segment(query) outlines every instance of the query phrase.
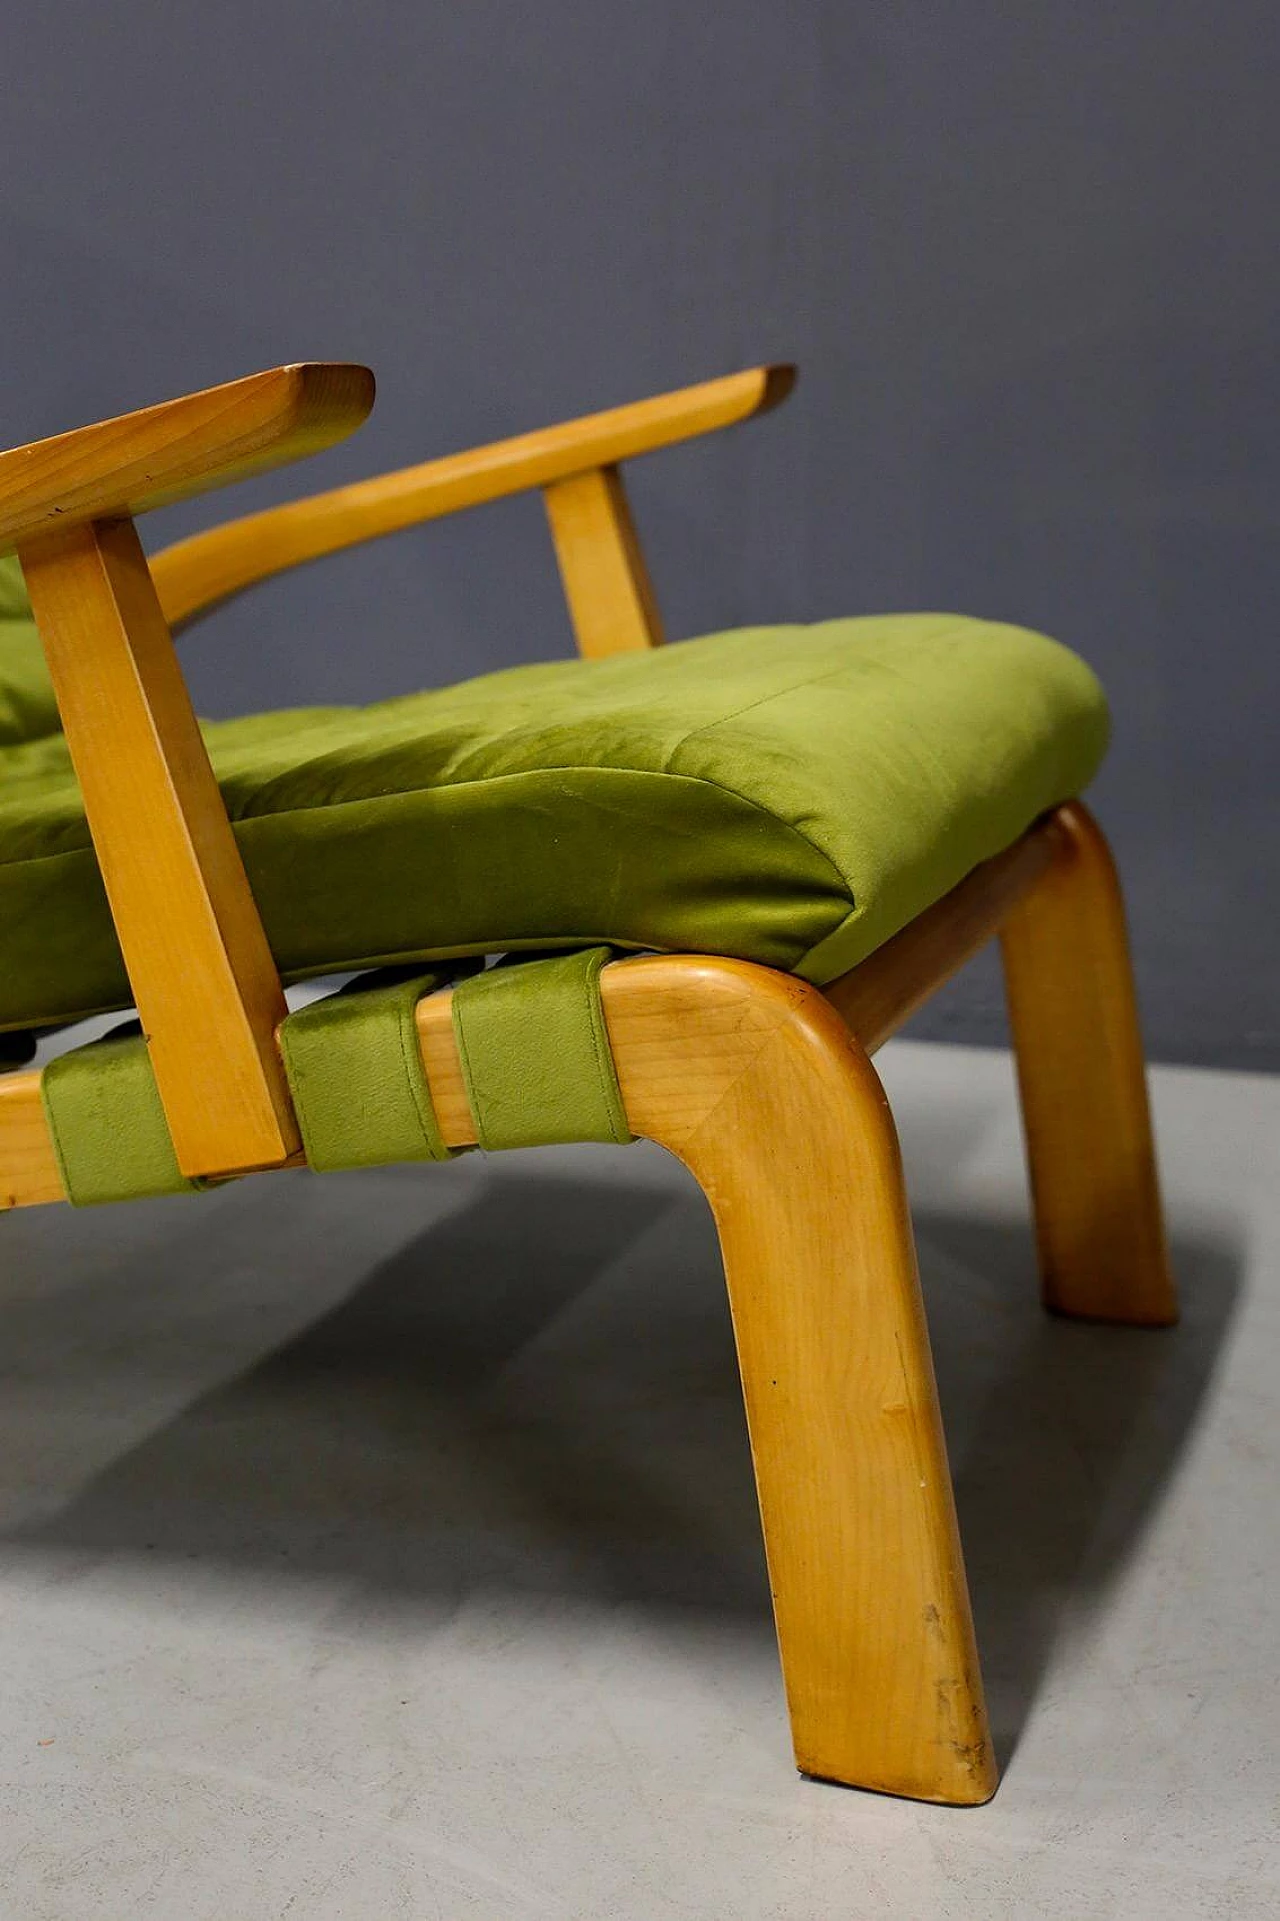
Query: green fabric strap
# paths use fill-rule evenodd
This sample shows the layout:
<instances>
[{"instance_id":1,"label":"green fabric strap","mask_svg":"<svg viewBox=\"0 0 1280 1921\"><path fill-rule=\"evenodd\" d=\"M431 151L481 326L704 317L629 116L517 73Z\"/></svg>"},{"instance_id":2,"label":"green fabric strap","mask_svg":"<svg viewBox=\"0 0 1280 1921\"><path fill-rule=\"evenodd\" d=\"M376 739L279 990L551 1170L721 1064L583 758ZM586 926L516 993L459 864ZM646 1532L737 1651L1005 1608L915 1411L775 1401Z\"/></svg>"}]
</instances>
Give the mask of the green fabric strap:
<instances>
[{"instance_id":1,"label":"green fabric strap","mask_svg":"<svg viewBox=\"0 0 1280 1921\"><path fill-rule=\"evenodd\" d=\"M290 1014L280 1026L279 1041L309 1164L319 1172L452 1157L441 1136L419 1050L414 1014L418 1001L446 983L456 970L456 964L429 972L399 970L352 983L348 988Z\"/></svg>"},{"instance_id":2,"label":"green fabric strap","mask_svg":"<svg viewBox=\"0 0 1280 1921\"><path fill-rule=\"evenodd\" d=\"M600 1006L599 975L612 950L602 947L474 973L454 986L452 1019L479 1144L491 1150L560 1142L631 1140ZM417 1002L455 977L457 962L429 972L403 970L367 977L288 1016L278 1032L309 1165L319 1171L448 1158L421 1063L415 1019ZM41 1075L41 1096L68 1198L78 1206L203 1189L214 1182L185 1178L178 1167L144 1038L115 1035L56 1058Z\"/></svg>"},{"instance_id":3,"label":"green fabric strap","mask_svg":"<svg viewBox=\"0 0 1280 1921\"><path fill-rule=\"evenodd\" d=\"M583 1141L631 1141L603 1018L599 988L600 971L612 955L606 946L492 969L461 982L453 993L452 1016L461 1065L479 1143L486 1150Z\"/></svg>"},{"instance_id":4,"label":"green fabric strap","mask_svg":"<svg viewBox=\"0 0 1280 1921\"><path fill-rule=\"evenodd\" d=\"M178 1166L144 1037L109 1037L74 1050L51 1061L40 1075L41 1098L67 1196L73 1205L82 1206L158 1195L196 1192L210 1183L183 1177Z\"/></svg>"}]
</instances>

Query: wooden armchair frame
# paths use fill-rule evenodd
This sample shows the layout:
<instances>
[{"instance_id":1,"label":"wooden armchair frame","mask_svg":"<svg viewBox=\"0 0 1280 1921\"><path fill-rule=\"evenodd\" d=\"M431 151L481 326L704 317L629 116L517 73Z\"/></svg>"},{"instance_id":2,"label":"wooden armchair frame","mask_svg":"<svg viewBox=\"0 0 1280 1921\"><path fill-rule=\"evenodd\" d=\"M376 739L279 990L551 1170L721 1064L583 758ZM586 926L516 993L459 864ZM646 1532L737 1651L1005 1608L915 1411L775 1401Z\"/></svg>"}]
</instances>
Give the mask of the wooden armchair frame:
<instances>
[{"instance_id":1,"label":"wooden armchair frame","mask_svg":"<svg viewBox=\"0 0 1280 1921\"><path fill-rule=\"evenodd\" d=\"M798 1765L816 1776L947 1803L983 1801L996 1783L894 1122L869 1055L991 935L1002 940L1046 1305L1062 1313L1154 1326L1175 1319L1121 897L1106 843L1084 808L1073 802L1045 818L852 972L821 990L756 965L697 955L618 960L601 975L605 1016L630 1125L687 1163L713 1207L725 1261ZM131 521L135 512L323 447L355 428L372 403L372 378L360 367L288 367L0 456L0 545L21 557L178 1162L186 1174L233 1173L295 1164L299 1138L275 1041L284 996L174 654L170 629L269 574L351 544L522 489L542 488L580 650L591 656L660 642L659 619L617 467L622 460L749 417L786 395L791 371L765 367L259 513L177 544L147 564ZM0 1200L22 1206L65 1198L33 1071L0 1076ZM445 990L420 1003L417 1029L443 1137L456 1146L474 1138Z\"/></svg>"}]
</instances>

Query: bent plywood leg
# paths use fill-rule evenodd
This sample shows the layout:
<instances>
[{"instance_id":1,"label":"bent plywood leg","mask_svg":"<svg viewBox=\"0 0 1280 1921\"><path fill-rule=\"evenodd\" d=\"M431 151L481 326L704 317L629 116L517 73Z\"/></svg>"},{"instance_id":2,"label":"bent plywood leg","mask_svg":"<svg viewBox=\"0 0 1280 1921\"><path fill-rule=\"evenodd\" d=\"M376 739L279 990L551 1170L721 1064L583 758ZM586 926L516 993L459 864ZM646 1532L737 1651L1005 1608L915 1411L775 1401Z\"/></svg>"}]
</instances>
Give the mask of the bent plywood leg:
<instances>
[{"instance_id":1,"label":"bent plywood leg","mask_svg":"<svg viewBox=\"0 0 1280 1921\"><path fill-rule=\"evenodd\" d=\"M1001 933L1008 1001L1015 1046L1045 1303L1061 1313L1141 1325L1168 1325L1178 1316L1167 1254L1137 1010L1121 894L1112 858L1101 832L1083 806L1072 802L1053 817L1056 851L1048 869L1003 921Z\"/></svg>"},{"instance_id":2,"label":"bent plywood leg","mask_svg":"<svg viewBox=\"0 0 1280 1921\"><path fill-rule=\"evenodd\" d=\"M942 1803L987 1800L996 1781L895 1131L883 1090L868 1060L820 994L796 981L733 962L646 961L618 963L604 975L606 1017L631 1125L677 1152L698 1178L713 1208L724 1255L797 1762L807 1774Z\"/></svg>"}]
</instances>

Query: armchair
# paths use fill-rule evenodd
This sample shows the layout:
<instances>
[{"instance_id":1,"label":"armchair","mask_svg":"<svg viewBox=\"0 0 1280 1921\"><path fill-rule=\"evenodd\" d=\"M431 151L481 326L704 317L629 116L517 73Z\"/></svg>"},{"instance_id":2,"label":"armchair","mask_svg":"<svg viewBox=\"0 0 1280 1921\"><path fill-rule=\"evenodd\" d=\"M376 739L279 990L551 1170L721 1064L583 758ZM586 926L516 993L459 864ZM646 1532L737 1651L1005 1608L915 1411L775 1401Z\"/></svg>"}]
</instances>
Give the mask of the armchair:
<instances>
[{"instance_id":1,"label":"armchair","mask_svg":"<svg viewBox=\"0 0 1280 1921\"><path fill-rule=\"evenodd\" d=\"M0 550L18 553L61 722L0 747L11 829L0 826L0 888L23 889L10 950L0 934L0 1026L40 1026L102 1007L136 1005L177 1168L185 1177L224 1177L298 1164L306 1131L282 1046L283 977L386 964L609 945L590 1032L631 1134L656 1139L690 1166L712 1205L724 1254L798 1766L819 1777L942 1802L983 1801L996 1781L895 1130L870 1055L977 947L998 934L1004 954L1045 1300L1057 1312L1154 1327L1174 1318L1120 889L1103 837L1077 797L1104 751L1106 710L1088 669L1049 640L992 623L913 615L707 637L654 652L664 637L619 470L623 461L766 411L789 392L790 370L764 367L248 516L144 557L132 520L151 507L321 449L355 429L373 404L373 379L360 367L298 365L0 455ZM523 669L378 707L198 727L170 636L257 579L411 524L533 487L542 490L582 661ZM424 991L411 1010L414 1063L445 1151L486 1135L460 1006L476 999L471 982ZM69 1197L39 1073L0 1075L0 1189L11 1206Z\"/></svg>"}]
</instances>

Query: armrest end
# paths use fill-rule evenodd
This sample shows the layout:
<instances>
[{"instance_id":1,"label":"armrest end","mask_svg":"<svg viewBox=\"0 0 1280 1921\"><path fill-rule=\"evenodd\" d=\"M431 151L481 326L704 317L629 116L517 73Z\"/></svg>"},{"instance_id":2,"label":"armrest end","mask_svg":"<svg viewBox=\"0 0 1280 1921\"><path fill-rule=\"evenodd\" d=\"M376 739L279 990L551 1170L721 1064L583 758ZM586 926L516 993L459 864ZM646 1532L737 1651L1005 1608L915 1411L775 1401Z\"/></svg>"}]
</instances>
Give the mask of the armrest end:
<instances>
[{"instance_id":1,"label":"armrest end","mask_svg":"<svg viewBox=\"0 0 1280 1921\"><path fill-rule=\"evenodd\" d=\"M0 454L0 552L8 551L52 531L103 518L129 517L317 452L352 433L368 415L374 400L374 379L367 367L343 363L300 363L271 370L8 451Z\"/></svg>"},{"instance_id":2,"label":"armrest end","mask_svg":"<svg viewBox=\"0 0 1280 1921\"><path fill-rule=\"evenodd\" d=\"M794 363L773 363L761 369L763 381L761 398L756 413L768 412L785 401L794 389L798 378L798 369Z\"/></svg>"}]
</instances>

